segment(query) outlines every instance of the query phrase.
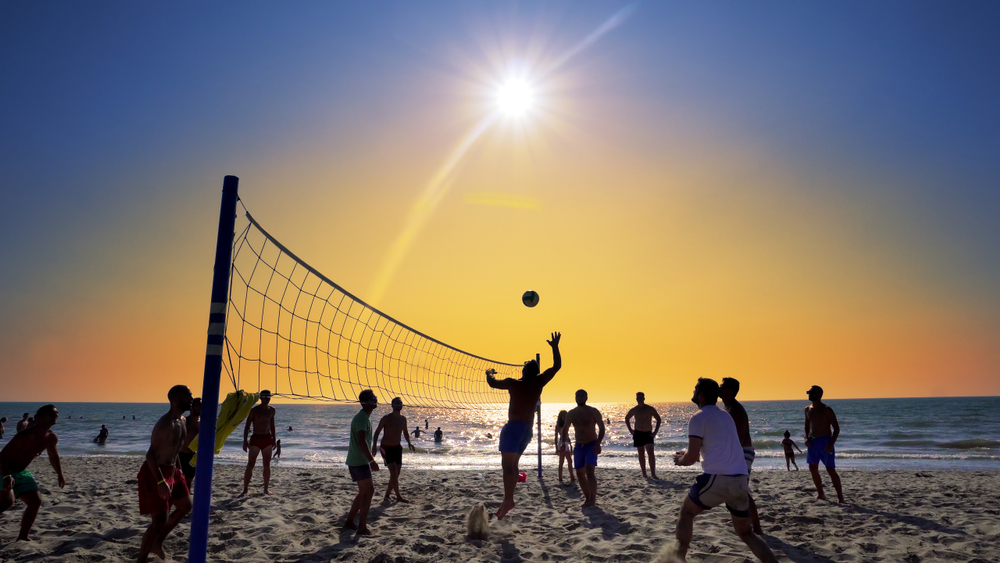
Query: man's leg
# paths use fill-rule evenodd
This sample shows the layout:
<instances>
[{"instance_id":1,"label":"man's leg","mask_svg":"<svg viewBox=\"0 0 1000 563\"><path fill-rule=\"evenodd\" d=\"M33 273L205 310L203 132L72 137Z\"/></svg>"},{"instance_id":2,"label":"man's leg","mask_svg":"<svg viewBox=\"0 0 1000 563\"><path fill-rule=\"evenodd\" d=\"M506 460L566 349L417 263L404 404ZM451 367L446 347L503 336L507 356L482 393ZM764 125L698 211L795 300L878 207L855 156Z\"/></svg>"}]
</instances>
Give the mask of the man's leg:
<instances>
[{"instance_id":1,"label":"man's leg","mask_svg":"<svg viewBox=\"0 0 1000 563\"><path fill-rule=\"evenodd\" d=\"M843 503L844 499L842 488L841 481L837 472L835 468L831 467L827 467L827 471L830 477L834 487L837 493L838 498L838 502Z\"/></svg>"},{"instance_id":2,"label":"man's leg","mask_svg":"<svg viewBox=\"0 0 1000 563\"><path fill-rule=\"evenodd\" d=\"M581 506L588 506L590 491L587 475L585 467L576 467L576 473L581 491L584 495L584 502Z\"/></svg>"},{"instance_id":3,"label":"man's leg","mask_svg":"<svg viewBox=\"0 0 1000 563\"><path fill-rule=\"evenodd\" d=\"M15 500L12 490L4 492L0 490L0 513L4 512L8 509L14 504Z\"/></svg>"},{"instance_id":4,"label":"man's leg","mask_svg":"<svg viewBox=\"0 0 1000 563\"><path fill-rule=\"evenodd\" d=\"M269 490L270 472L270 464L272 456L273 447L269 446L262 449L263 459L263 469L264 491L264 495L272 495ZM251 471L252 473L252 466Z\"/></svg>"},{"instance_id":5,"label":"man's leg","mask_svg":"<svg viewBox=\"0 0 1000 563\"><path fill-rule=\"evenodd\" d=\"M140 551L137 560L138 563L142 563L146 561L148 556L155 544L160 531L167 519L167 513L160 513L151 515L151 523L144 534L142 539Z\"/></svg>"},{"instance_id":6,"label":"man's leg","mask_svg":"<svg viewBox=\"0 0 1000 563\"><path fill-rule=\"evenodd\" d=\"M597 487L596 472L596 466L590 465L586 465L585 470L587 481L587 485L589 490L588 499L584 506L595 506L596 504Z\"/></svg>"},{"instance_id":7,"label":"man's leg","mask_svg":"<svg viewBox=\"0 0 1000 563\"><path fill-rule=\"evenodd\" d=\"M518 468L520 453L512 452L501 452L503 472L504 494L504 499L502 504L496 514L498 520L503 519L508 512L515 507L514 496L518 475Z\"/></svg>"},{"instance_id":8,"label":"man's leg","mask_svg":"<svg viewBox=\"0 0 1000 563\"><path fill-rule=\"evenodd\" d=\"M354 518L360 512L363 497L362 490L362 482L358 481L358 492L352 504L352 506L347 516L343 527L346 529L357 529L357 527L354 523Z\"/></svg>"},{"instance_id":9,"label":"man's leg","mask_svg":"<svg viewBox=\"0 0 1000 563\"><path fill-rule=\"evenodd\" d=\"M368 535L370 532L367 527L367 519L371 504L372 499L374 495L374 486L372 478L369 478L358 482L359 487L360 505L358 530L357 535Z\"/></svg>"},{"instance_id":10,"label":"man's leg","mask_svg":"<svg viewBox=\"0 0 1000 563\"><path fill-rule=\"evenodd\" d=\"M647 477L646 469L645 448L642 446L637 447L637 452L641 471L643 478Z\"/></svg>"},{"instance_id":11,"label":"man's leg","mask_svg":"<svg viewBox=\"0 0 1000 563\"><path fill-rule=\"evenodd\" d=\"M17 539L20 540L30 541L29 534L38 512L41 504L41 497L37 490L22 493L19 497L26 505L22 520L20 532Z\"/></svg>"},{"instance_id":12,"label":"man's leg","mask_svg":"<svg viewBox=\"0 0 1000 563\"><path fill-rule=\"evenodd\" d=\"M680 512L675 534L677 541L677 548L676 555L680 560L685 560L693 534L693 520L703 509L693 502L690 497L685 496Z\"/></svg>"},{"instance_id":13,"label":"man's leg","mask_svg":"<svg viewBox=\"0 0 1000 563\"><path fill-rule=\"evenodd\" d=\"M244 488L241 496L247 494L249 485L252 479L253 470L255 465L256 459L260 449L254 446L249 446L249 453L248 462L244 476Z\"/></svg>"},{"instance_id":14,"label":"man's leg","mask_svg":"<svg viewBox=\"0 0 1000 563\"><path fill-rule=\"evenodd\" d=\"M652 478L657 479L656 470L656 466L654 450L654 444L647 444L645 447L649 462L650 471Z\"/></svg>"},{"instance_id":15,"label":"man's leg","mask_svg":"<svg viewBox=\"0 0 1000 563\"><path fill-rule=\"evenodd\" d=\"M826 500L821 479L818 468L818 463L814 464L810 463L809 467L812 477L814 483L818 492L818 500Z\"/></svg>"},{"instance_id":16,"label":"man's leg","mask_svg":"<svg viewBox=\"0 0 1000 563\"><path fill-rule=\"evenodd\" d=\"M390 496L390 493L395 492L397 498L401 500L401 496L398 490L398 484L399 466L394 463L386 463L390 473L390 477L385 494L384 499L388 500Z\"/></svg>"},{"instance_id":17,"label":"man's leg","mask_svg":"<svg viewBox=\"0 0 1000 563\"><path fill-rule=\"evenodd\" d=\"M754 500L752 496L748 494L749 502L749 509L752 525L752 529L755 534L759 535L763 535L763 533L759 518L758 511Z\"/></svg>"},{"instance_id":18,"label":"man's leg","mask_svg":"<svg viewBox=\"0 0 1000 563\"><path fill-rule=\"evenodd\" d=\"M736 531L742 541L744 541L758 559L766 563L772 562L777 563L777 560L772 552L762 538L753 532L751 519L732 515L732 520Z\"/></svg>"},{"instance_id":19,"label":"man's leg","mask_svg":"<svg viewBox=\"0 0 1000 563\"><path fill-rule=\"evenodd\" d=\"M160 529L156 536L155 542L153 546L153 552L158 554L162 558L167 559L164 551L162 545L167 536L191 510L192 506L190 495L186 495L172 502L174 509Z\"/></svg>"}]
</instances>

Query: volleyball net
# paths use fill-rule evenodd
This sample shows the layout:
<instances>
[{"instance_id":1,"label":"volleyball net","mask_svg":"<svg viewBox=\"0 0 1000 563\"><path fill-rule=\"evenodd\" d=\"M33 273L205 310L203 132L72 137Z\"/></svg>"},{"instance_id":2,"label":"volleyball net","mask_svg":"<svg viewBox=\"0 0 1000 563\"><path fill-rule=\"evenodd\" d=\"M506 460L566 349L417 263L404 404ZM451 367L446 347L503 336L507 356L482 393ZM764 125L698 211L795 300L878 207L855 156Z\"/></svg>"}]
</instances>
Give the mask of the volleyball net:
<instances>
[{"instance_id":1,"label":"volleyball net","mask_svg":"<svg viewBox=\"0 0 1000 563\"><path fill-rule=\"evenodd\" d=\"M372 388L383 402L398 396L409 406L460 408L507 403L507 394L487 386L484 371L495 368L498 377L520 377L521 365L489 360L441 342L397 320L361 300L306 263L268 233L239 201L234 233L222 365L234 388L268 389L278 396L295 399L337 402L356 402L359 391Z\"/></svg>"}]
</instances>

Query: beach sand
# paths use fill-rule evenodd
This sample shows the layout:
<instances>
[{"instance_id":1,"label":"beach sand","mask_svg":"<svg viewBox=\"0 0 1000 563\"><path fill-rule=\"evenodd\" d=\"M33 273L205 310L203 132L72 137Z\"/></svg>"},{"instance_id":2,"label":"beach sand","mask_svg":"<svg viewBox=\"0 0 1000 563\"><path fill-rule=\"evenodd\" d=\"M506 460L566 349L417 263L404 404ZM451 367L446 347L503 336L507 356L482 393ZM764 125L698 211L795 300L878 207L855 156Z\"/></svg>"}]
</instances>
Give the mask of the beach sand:
<instances>
[{"instance_id":1,"label":"beach sand","mask_svg":"<svg viewBox=\"0 0 1000 563\"><path fill-rule=\"evenodd\" d=\"M554 470L548 471L542 484L530 472L527 483L518 484L517 507L504 522L491 521L489 540L466 540L464 522L467 511L478 502L494 513L503 494L499 471L403 471L401 484L411 504L380 503L389 472L376 473L376 495L369 523L375 535L358 540L339 528L357 490L345 468L326 469L282 467L279 462L273 469L272 498L261 495L261 473L258 465L250 497L240 499L242 467L217 466L209 548L212 561L350 561L354 562L521 561L651 561L672 536L678 509L695 475L688 472L661 471L662 481L646 481L635 471L597 469L600 486L599 507L581 510L579 489L560 485ZM939 561L1000 562L1000 472L841 471L848 504L816 501L808 470L798 472L770 471L752 477L768 543L782 561ZM79 562L135 560L148 518L139 515L135 480L142 459L119 457L71 457L62 459L68 486L60 491L47 459L37 459L32 466L45 500L33 529L34 543L14 542L23 509L21 502L0 516L0 561ZM718 508L697 517L689 561L735 562L752 561L752 555L730 529L727 511ZM164 545L175 561L187 561L188 521L183 522Z\"/></svg>"}]
</instances>

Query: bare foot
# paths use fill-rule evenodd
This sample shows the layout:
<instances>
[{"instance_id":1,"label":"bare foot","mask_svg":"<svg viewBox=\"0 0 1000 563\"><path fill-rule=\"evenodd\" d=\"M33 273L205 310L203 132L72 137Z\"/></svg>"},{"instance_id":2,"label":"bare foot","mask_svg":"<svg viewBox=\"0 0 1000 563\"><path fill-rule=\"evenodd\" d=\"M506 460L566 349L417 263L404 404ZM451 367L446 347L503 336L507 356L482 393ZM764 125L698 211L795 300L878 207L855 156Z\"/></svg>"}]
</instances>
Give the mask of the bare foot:
<instances>
[{"instance_id":1,"label":"bare foot","mask_svg":"<svg viewBox=\"0 0 1000 563\"><path fill-rule=\"evenodd\" d=\"M353 520L347 520L342 527L342 529L349 530L347 529L354 530L358 530L357 525L354 524Z\"/></svg>"},{"instance_id":2,"label":"bare foot","mask_svg":"<svg viewBox=\"0 0 1000 563\"><path fill-rule=\"evenodd\" d=\"M154 544L151 549L150 552L157 556L159 558L165 560L168 558L161 544Z\"/></svg>"},{"instance_id":3,"label":"bare foot","mask_svg":"<svg viewBox=\"0 0 1000 563\"><path fill-rule=\"evenodd\" d=\"M390 502L390 498L387 494L384 498L383 496L382 503L384 504Z\"/></svg>"},{"instance_id":4,"label":"bare foot","mask_svg":"<svg viewBox=\"0 0 1000 563\"><path fill-rule=\"evenodd\" d=\"M268 496L273 496L273 493L268 490L264 490L264 494Z\"/></svg>"},{"instance_id":5,"label":"bare foot","mask_svg":"<svg viewBox=\"0 0 1000 563\"><path fill-rule=\"evenodd\" d=\"M652 473L652 479L656 480L660 480L660 478L654 473Z\"/></svg>"},{"instance_id":6,"label":"bare foot","mask_svg":"<svg viewBox=\"0 0 1000 563\"><path fill-rule=\"evenodd\" d=\"M35 541L34 539L26 535L24 536L20 536L19 534L16 541L26 541L31 542Z\"/></svg>"},{"instance_id":7,"label":"bare foot","mask_svg":"<svg viewBox=\"0 0 1000 563\"><path fill-rule=\"evenodd\" d=\"M372 535L372 532L366 527L368 526L363 526L359 528L358 528L356 533L356 537L359 536L365 536Z\"/></svg>"},{"instance_id":8,"label":"bare foot","mask_svg":"<svg viewBox=\"0 0 1000 563\"><path fill-rule=\"evenodd\" d=\"M827 500L827 499L824 494L820 494L819 496L818 494L817 500Z\"/></svg>"},{"instance_id":9,"label":"bare foot","mask_svg":"<svg viewBox=\"0 0 1000 563\"><path fill-rule=\"evenodd\" d=\"M642 474L643 479L644 478L648 478L647 474L644 471Z\"/></svg>"},{"instance_id":10,"label":"bare foot","mask_svg":"<svg viewBox=\"0 0 1000 563\"><path fill-rule=\"evenodd\" d=\"M843 504L846 502L842 496L838 498L838 503Z\"/></svg>"},{"instance_id":11,"label":"bare foot","mask_svg":"<svg viewBox=\"0 0 1000 563\"><path fill-rule=\"evenodd\" d=\"M399 496L397 497L396 498L397 502L402 503L408 503L411 501L409 501L404 498L400 496Z\"/></svg>"},{"instance_id":12,"label":"bare foot","mask_svg":"<svg viewBox=\"0 0 1000 563\"><path fill-rule=\"evenodd\" d=\"M248 493L248 489L245 488L239 496L238 494L238 498L241 498L247 495Z\"/></svg>"},{"instance_id":13,"label":"bare foot","mask_svg":"<svg viewBox=\"0 0 1000 563\"><path fill-rule=\"evenodd\" d=\"M596 500L587 500L580 506L584 508L596 506Z\"/></svg>"},{"instance_id":14,"label":"bare foot","mask_svg":"<svg viewBox=\"0 0 1000 563\"><path fill-rule=\"evenodd\" d=\"M505 499L501 506L497 511L496 516L498 520L502 520L507 514L511 510L516 506L513 500L507 500Z\"/></svg>"}]
</instances>

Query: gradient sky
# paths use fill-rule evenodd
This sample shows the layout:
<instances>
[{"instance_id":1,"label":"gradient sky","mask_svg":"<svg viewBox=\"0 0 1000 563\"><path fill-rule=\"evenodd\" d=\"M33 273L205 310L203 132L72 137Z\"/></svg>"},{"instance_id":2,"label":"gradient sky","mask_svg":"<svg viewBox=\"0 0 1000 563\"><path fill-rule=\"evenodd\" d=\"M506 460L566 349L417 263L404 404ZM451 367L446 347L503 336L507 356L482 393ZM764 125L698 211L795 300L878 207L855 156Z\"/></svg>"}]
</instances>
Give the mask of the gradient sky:
<instances>
[{"instance_id":1,"label":"gradient sky","mask_svg":"<svg viewBox=\"0 0 1000 563\"><path fill-rule=\"evenodd\" d=\"M237 174L244 204L273 235L328 277L409 325L472 353L515 363L548 351L544 340L553 329L563 331L564 369L544 395L548 402L569 402L575 389L587 388L593 401L629 400L641 389L650 401L687 400L696 377L738 377L744 399L804 399L807 386L820 383L829 398L1000 394L1000 4L993 2L645 2L499 3L3 2L0 13L0 401L164 401L168 386L183 382L200 391L222 176ZM384 284L378 281L419 201L463 141L490 111L495 87L511 72L524 73L537 84L538 108L523 121L501 120L488 126L462 153ZM533 310L519 304L524 289L538 290L542 303Z\"/></svg>"}]
</instances>

